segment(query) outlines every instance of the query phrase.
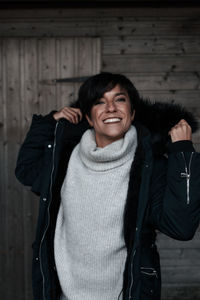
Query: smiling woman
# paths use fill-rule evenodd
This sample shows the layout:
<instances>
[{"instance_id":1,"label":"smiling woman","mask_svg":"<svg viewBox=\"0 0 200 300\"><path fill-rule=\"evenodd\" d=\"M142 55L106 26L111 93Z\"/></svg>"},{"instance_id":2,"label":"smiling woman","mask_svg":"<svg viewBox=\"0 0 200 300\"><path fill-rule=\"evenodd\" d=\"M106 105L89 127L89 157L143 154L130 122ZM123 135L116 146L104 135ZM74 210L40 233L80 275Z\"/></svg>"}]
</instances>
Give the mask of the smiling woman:
<instances>
[{"instance_id":1,"label":"smiling woman","mask_svg":"<svg viewBox=\"0 0 200 300\"><path fill-rule=\"evenodd\" d=\"M65 107L56 112L52 112L45 116L34 116L30 130L21 148L17 162L16 175L23 184L32 186L32 191L41 196L37 232L33 256L33 283L34 299L39 300L78 300L111 300L116 299L161 300L161 282L159 258L156 245L156 231L158 230L175 239L188 240L192 238L198 226L200 211L200 156L192 146L190 124L194 130L195 120L191 114L176 106L163 104L151 104L142 100L131 81L121 74L102 73L91 77L80 87L78 100L70 107Z\"/></svg>"},{"instance_id":2,"label":"smiling woman","mask_svg":"<svg viewBox=\"0 0 200 300\"><path fill-rule=\"evenodd\" d=\"M134 108L139 99L139 95L136 89L130 80L121 74L113 74L106 72L91 77L80 87L78 101L77 99L76 107L80 107L80 111L72 108L66 108L54 114L54 118L58 120L63 117L77 124L78 120L78 114L81 115L81 111L86 118L91 127L93 127L95 131L96 141L98 147L103 147L123 137L130 127L135 115ZM64 116L63 112L67 110L68 114Z\"/></svg>"},{"instance_id":3,"label":"smiling woman","mask_svg":"<svg viewBox=\"0 0 200 300\"><path fill-rule=\"evenodd\" d=\"M98 147L104 147L113 142L123 137L130 127L133 120L135 111L132 112L131 105L128 93L123 89L122 89L120 85L116 85L112 90L105 93L101 99L97 100L93 107L92 107L90 116L86 115L89 125L94 128L95 132L96 142Z\"/></svg>"},{"instance_id":4,"label":"smiling woman","mask_svg":"<svg viewBox=\"0 0 200 300\"><path fill-rule=\"evenodd\" d=\"M93 105L100 101L105 93L110 91L118 85L121 89L120 93L125 93L126 97L128 93L132 112L135 106L135 105L139 100L139 96L138 92L131 81L123 75L119 74L114 74L106 72L101 73L91 77L83 83L79 90L78 99L76 104L81 110L84 115L90 116L91 108L92 110ZM122 98L124 97L119 97Z\"/></svg>"}]
</instances>

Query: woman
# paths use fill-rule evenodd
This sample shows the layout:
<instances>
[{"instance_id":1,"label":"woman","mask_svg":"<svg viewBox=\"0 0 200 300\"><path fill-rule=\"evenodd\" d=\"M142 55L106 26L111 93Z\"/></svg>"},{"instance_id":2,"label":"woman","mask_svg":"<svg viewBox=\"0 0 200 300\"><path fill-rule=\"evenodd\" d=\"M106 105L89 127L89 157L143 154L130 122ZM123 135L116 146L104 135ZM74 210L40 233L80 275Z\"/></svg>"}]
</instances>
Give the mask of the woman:
<instances>
[{"instance_id":1,"label":"woman","mask_svg":"<svg viewBox=\"0 0 200 300\"><path fill-rule=\"evenodd\" d=\"M196 124L192 115L177 106L166 104L151 104L141 99L132 83L123 75L107 73L102 73L91 77L80 87L78 100L73 106L64 108L57 112L52 112L46 116L33 116L32 125L20 150L16 170L16 176L23 184L31 186L33 191L40 196L40 209L33 256L33 290L35 299L94 300L132 299L137 300L159 300L161 292L160 265L155 241L157 229L175 239L188 240L192 238L198 226L200 206L200 155L195 152L191 140L191 128L196 131Z\"/></svg>"}]
</instances>

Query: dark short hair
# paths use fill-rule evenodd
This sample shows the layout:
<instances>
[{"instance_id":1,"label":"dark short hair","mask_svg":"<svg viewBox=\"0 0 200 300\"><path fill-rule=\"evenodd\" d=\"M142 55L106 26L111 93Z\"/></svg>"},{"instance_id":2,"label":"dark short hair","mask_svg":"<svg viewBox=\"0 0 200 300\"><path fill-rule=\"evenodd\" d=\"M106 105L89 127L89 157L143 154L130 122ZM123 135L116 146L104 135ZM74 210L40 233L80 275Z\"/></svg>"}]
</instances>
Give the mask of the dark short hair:
<instances>
[{"instance_id":1,"label":"dark short hair","mask_svg":"<svg viewBox=\"0 0 200 300\"><path fill-rule=\"evenodd\" d=\"M90 116L91 109L97 100L103 97L104 93L109 91L113 89L117 85L118 85L127 92L130 99L131 106L131 110L133 113L136 104L139 100L139 94L132 82L128 78L121 74L114 74L107 72L103 72L96 75L89 77L81 86L79 90L76 106L80 108L83 114Z\"/></svg>"}]
</instances>

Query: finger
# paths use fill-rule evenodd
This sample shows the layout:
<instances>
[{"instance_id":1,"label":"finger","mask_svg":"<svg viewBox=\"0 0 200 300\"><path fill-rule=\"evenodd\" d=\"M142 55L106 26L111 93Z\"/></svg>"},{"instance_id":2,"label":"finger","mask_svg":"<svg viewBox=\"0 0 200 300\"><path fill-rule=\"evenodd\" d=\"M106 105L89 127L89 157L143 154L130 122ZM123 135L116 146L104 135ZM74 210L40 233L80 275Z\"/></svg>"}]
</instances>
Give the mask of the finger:
<instances>
[{"instance_id":1,"label":"finger","mask_svg":"<svg viewBox=\"0 0 200 300\"><path fill-rule=\"evenodd\" d=\"M68 120L73 123L77 123L77 115L72 113L73 112L67 111L65 111L63 112L67 120Z\"/></svg>"},{"instance_id":2,"label":"finger","mask_svg":"<svg viewBox=\"0 0 200 300\"><path fill-rule=\"evenodd\" d=\"M178 124L178 126L175 126L175 129L180 130L187 132L190 132L192 130L190 125L186 122L181 122L183 123Z\"/></svg>"},{"instance_id":3,"label":"finger","mask_svg":"<svg viewBox=\"0 0 200 300\"><path fill-rule=\"evenodd\" d=\"M72 110L78 114L79 118L80 121L82 118L82 113L80 109L78 108L71 108L71 110Z\"/></svg>"},{"instance_id":4,"label":"finger","mask_svg":"<svg viewBox=\"0 0 200 300\"><path fill-rule=\"evenodd\" d=\"M187 123L188 122L184 119L181 119L179 122Z\"/></svg>"},{"instance_id":5,"label":"finger","mask_svg":"<svg viewBox=\"0 0 200 300\"><path fill-rule=\"evenodd\" d=\"M176 125L183 126L190 126L185 122L184 121L179 123Z\"/></svg>"},{"instance_id":6,"label":"finger","mask_svg":"<svg viewBox=\"0 0 200 300\"><path fill-rule=\"evenodd\" d=\"M65 106L67 107L62 108L60 111L56 112L53 116L56 121L57 121L62 118L64 118L73 123L77 124L82 118L82 114L79 108L75 108L69 107Z\"/></svg>"},{"instance_id":7,"label":"finger","mask_svg":"<svg viewBox=\"0 0 200 300\"><path fill-rule=\"evenodd\" d=\"M190 127L191 126L187 123L188 122L183 119L181 119L178 124L182 126L186 126Z\"/></svg>"},{"instance_id":8,"label":"finger","mask_svg":"<svg viewBox=\"0 0 200 300\"><path fill-rule=\"evenodd\" d=\"M69 111L73 113L78 114L81 118L82 116L82 114L80 109L79 108L69 107L64 108L68 110L66 111Z\"/></svg>"},{"instance_id":9,"label":"finger","mask_svg":"<svg viewBox=\"0 0 200 300\"><path fill-rule=\"evenodd\" d=\"M79 119L78 121L78 116L77 112L76 112L70 108L65 108L63 112L68 116L70 116L70 120L72 118L73 119L73 123L78 123Z\"/></svg>"},{"instance_id":10,"label":"finger","mask_svg":"<svg viewBox=\"0 0 200 300\"><path fill-rule=\"evenodd\" d=\"M181 127L177 128L179 129L175 128L170 131L170 135L172 140L172 142L183 140L191 140L191 130L189 130L183 127Z\"/></svg>"},{"instance_id":11,"label":"finger","mask_svg":"<svg viewBox=\"0 0 200 300\"><path fill-rule=\"evenodd\" d=\"M82 114L80 110L81 109L75 109L77 119L77 123L82 120Z\"/></svg>"},{"instance_id":12,"label":"finger","mask_svg":"<svg viewBox=\"0 0 200 300\"><path fill-rule=\"evenodd\" d=\"M63 114L62 110L57 112L56 112L53 116L56 121L57 121L64 117Z\"/></svg>"}]
</instances>

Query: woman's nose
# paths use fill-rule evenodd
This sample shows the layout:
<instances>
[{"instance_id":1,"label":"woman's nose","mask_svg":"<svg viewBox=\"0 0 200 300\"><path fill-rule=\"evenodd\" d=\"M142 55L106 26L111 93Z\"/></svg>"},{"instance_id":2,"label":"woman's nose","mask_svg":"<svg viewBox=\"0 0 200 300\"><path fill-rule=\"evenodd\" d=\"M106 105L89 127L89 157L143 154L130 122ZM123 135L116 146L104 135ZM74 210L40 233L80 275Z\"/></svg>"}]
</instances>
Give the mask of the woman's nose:
<instances>
[{"instance_id":1,"label":"woman's nose","mask_svg":"<svg viewBox=\"0 0 200 300\"><path fill-rule=\"evenodd\" d=\"M116 111L116 106L114 102L109 102L111 103L107 103L107 111L112 111L110 112Z\"/></svg>"}]
</instances>

